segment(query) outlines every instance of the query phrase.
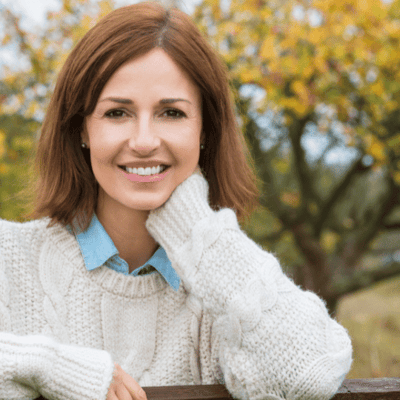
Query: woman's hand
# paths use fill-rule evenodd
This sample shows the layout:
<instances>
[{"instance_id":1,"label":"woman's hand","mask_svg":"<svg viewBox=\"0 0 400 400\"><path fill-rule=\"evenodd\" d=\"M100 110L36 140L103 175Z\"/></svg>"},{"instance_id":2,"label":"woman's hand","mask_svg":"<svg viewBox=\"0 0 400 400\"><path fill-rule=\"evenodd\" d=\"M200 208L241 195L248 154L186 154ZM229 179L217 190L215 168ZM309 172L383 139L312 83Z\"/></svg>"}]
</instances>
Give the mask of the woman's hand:
<instances>
[{"instance_id":1,"label":"woman's hand","mask_svg":"<svg viewBox=\"0 0 400 400\"><path fill-rule=\"evenodd\" d=\"M115 363L115 368L112 382L109 388L106 400L148 400L145 392L137 382L129 375L123 370L119 364Z\"/></svg>"},{"instance_id":2,"label":"woman's hand","mask_svg":"<svg viewBox=\"0 0 400 400\"><path fill-rule=\"evenodd\" d=\"M163 247L179 276L184 278L185 268L175 263L175 256L188 241L191 238L192 232L198 223L208 224L213 219L214 211L210 206L208 198L209 186L199 167L197 167L192 174L175 189L167 201L160 207L150 212L146 222L146 227L152 237Z\"/></svg>"}]
</instances>

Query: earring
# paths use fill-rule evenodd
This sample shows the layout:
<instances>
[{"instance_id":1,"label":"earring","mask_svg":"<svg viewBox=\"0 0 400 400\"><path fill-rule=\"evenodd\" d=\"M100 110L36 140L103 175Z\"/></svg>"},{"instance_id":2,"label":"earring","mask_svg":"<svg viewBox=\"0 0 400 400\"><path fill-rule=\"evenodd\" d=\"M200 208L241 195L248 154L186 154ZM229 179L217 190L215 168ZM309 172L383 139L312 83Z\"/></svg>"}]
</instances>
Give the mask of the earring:
<instances>
[{"instance_id":1,"label":"earring","mask_svg":"<svg viewBox=\"0 0 400 400\"><path fill-rule=\"evenodd\" d=\"M202 150L203 150L205 146L202 144L200 146L201 151Z\"/></svg>"},{"instance_id":2,"label":"earring","mask_svg":"<svg viewBox=\"0 0 400 400\"><path fill-rule=\"evenodd\" d=\"M82 148L87 149L87 144L83 142L81 145Z\"/></svg>"}]
</instances>

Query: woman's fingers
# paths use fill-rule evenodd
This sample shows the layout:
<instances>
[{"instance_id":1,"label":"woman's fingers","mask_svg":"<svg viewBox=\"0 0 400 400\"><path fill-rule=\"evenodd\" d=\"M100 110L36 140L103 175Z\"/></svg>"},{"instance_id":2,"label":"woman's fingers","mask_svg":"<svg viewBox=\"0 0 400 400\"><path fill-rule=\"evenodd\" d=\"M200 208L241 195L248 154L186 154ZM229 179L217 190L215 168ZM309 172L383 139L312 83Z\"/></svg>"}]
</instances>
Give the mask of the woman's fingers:
<instances>
[{"instance_id":1,"label":"woman's fingers","mask_svg":"<svg viewBox=\"0 0 400 400\"><path fill-rule=\"evenodd\" d=\"M142 388L131 376L124 371L121 369L123 373L123 382L125 387L128 391L134 400L147 400L147 397L144 390Z\"/></svg>"},{"instance_id":2,"label":"woman's fingers","mask_svg":"<svg viewBox=\"0 0 400 400\"><path fill-rule=\"evenodd\" d=\"M128 374L115 362L115 366L113 380L110 386L108 391L107 400L147 400L147 397L144 391L138 383Z\"/></svg>"},{"instance_id":3,"label":"woman's fingers","mask_svg":"<svg viewBox=\"0 0 400 400\"><path fill-rule=\"evenodd\" d=\"M109 389L106 400L118 400L118 398L114 391L110 391Z\"/></svg>"},{"instance_id":4,"label":"woman's fingers","mask_svg":"<svg viewBox=\"0 0 400 400\"><path fill-rule=\"evenodd\" d=\"M135 398L128 390L125 386L126 385L119 385L116 389L116 396L118 400L131 400Z\"/></svg>"}]
</instances>

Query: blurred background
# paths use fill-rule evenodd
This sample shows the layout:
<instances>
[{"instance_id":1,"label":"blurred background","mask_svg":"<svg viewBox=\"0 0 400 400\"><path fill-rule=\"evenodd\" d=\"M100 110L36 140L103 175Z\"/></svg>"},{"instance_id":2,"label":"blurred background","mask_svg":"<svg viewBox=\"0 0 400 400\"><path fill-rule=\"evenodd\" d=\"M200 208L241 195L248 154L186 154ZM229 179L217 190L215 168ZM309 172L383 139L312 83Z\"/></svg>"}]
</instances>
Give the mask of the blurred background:
<instances>
[{"instance_id":1,"label":"blurred background","mask_svg":"<svg viewBox=\"0 0 400 400\"><path fill-rule=\"evenodd\" d=\"M174 5L191 15L204 34L218 51L228 67L240 122L255 163L261 192L261 205L243 227L255 241L278 256L286 273L300 286L318 293L325 301L331 314L347 328L353 340L354 362L348 378L400 377L400 34L400 0L197 0L191 1L164 1L165 5ZM75 43L102 17L118 6L134 3L130 1L82 0L2 0L0 9L0 218L22 221L26 206L17 193L25 186L29 177L28 169L45 111L59 70Z\"/></svg>"}]
</instances>

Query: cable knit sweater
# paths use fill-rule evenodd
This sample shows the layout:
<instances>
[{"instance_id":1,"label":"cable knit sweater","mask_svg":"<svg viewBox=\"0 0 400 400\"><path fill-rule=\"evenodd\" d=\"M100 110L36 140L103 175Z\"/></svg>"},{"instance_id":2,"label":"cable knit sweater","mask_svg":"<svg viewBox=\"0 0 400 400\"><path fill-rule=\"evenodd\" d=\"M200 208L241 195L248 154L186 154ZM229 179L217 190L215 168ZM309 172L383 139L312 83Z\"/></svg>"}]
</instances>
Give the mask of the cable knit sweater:
<instances>
[{"instance_id":1,"label":"cable knit sweater","mask_svg":"<svg viewBox=\"0 0 400 400\"><path fill-rule=\"evenodd\" d=\"M148 216L147 228L157 242L162 245L183 282L178 292L174 291L158 273L136 277L120 274L104 266L87 272L75 237L59 224L47 229L48 219L19 223L0 221L0 399L34 399L41 394L49 399L105 400L116 361L143 386L202 384L224 383L233 396L240 399L329 399L337 390L351 365L351 343L345 329L330 318L322 301L313 293L301 290L283 274L276 258L251 241L240 229L234 211L227 209L213 211L208 204L208 184L200 174L194 174L177 188L167 202Z\"/></svg>"}]
</instances>

